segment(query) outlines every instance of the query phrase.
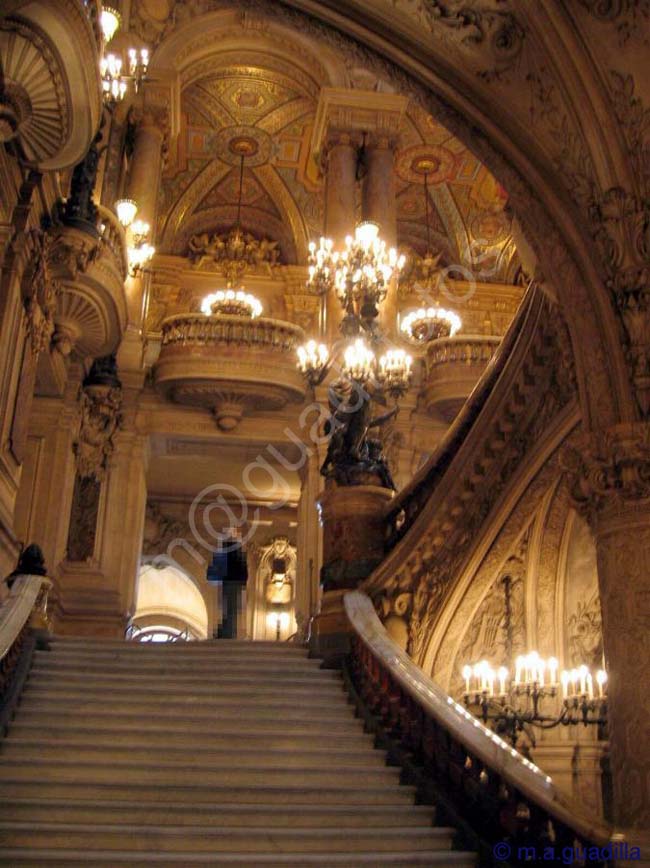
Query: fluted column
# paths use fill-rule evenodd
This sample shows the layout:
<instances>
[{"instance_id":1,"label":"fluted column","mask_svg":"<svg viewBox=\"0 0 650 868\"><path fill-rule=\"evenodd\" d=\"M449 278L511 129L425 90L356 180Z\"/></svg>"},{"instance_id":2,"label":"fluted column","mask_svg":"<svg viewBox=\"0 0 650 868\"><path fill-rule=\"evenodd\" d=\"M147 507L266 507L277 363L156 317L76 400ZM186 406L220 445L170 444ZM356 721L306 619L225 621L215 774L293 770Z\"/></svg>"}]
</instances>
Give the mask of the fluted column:
<instances>
[{"instance_id":1,"label":"fluted column","mask_svg":"<svg viewBox=\"0 0 650 868\"><path fill-rule=\"evenodd\" d=\"M394 169L394 163L396 143L394 139L381 135L372 135L366 146L366 173L363 184L363 219L373 221L379 225L381 238L385 241L388 247L397 247L397 212ZM397 317L397 287L393 281L380 308L380 321L385 331L390 332L394 331Z\"/></svg>"},{"instance_id":2,"label":"fluted column","mask_svg":"<svg viewBox=\"0 0 650 868\"><path fill-rule=\"evenodd\" d=\"M614 819L619 826L641 832L650 829L650 693L647 688L650 660L650 425L640 423L622 425L588 438L576 449L572 448L564 456L570 475L575 504L589 519L596 541L604 646L608 672L608 725L611 749L611 766L614 789Z\"/></svg>"},{"instance_id":3,"label":"fluted column","mask_svg":"<svg viewBox=\"0 0 650 868\"><path fill-rule=\"evenodd\" d=\"M356 182L358 143L350 133L338 133L330 136L326 153L326 191L325 214L325 234L334 241L335 248L341 250L344 246L344 238L354 232L356 207ZM326 300L326 314L327 332L331 338L336 334L336 329L343 315L340 303L333 289Z\"/></svg>"}]
</instances>

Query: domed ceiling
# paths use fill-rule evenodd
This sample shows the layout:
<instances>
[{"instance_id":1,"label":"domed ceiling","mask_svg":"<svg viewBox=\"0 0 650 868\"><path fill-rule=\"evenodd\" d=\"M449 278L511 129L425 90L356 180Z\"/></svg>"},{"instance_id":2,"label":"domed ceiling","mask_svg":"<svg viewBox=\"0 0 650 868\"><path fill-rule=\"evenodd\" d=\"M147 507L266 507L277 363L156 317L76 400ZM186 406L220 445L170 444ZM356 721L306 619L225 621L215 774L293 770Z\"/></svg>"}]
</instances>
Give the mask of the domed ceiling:
<instances>
[{"instance_id":1,"label":"domed ceiling","mask_svg":"<svg viewBox=\"0 0 650 868\"><path fill-rule=\"evenodd\" d=\"M180 136L168 159L159 202L158 249L162 253L186 256L192 235L227 231L236 221L240 163L238 143L245 139L247 151L243 175L241 222L246 232L278 242L282 264L305 263L309 240L323 233L324 178L311 153L311 135L321 88L329 85L393 90L364 69L351 69L344 56L324 61L322 46L291 42L291 35L277 33L267 26L256 29L243 12L238 18L242 45L237 46L237 28L230 19L223 41L212 39L210 51L181 69ZM426 166L429 189L429 228L433 249L442 253L441 263L471 268L478 279L513 283L518 265L503 188L463 144L413 101L403 123L395 166L399 245L424 254L427 244L422 166ZM165 19L161 4L172 9L171 0L136 0L134 21L143 37L163 46L172 32L176 51L182 53L182 32L195 33L202 15L187 3L176 4L176 18Z\"/></svg>"}]
</instances>

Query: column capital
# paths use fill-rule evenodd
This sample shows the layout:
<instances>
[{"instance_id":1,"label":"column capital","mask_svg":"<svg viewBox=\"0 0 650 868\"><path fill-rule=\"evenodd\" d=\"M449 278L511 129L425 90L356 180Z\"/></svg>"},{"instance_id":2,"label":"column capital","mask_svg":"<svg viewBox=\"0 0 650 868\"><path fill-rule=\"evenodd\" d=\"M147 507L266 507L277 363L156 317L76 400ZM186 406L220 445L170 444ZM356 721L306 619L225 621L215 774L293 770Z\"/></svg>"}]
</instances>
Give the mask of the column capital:
<instances>
[{"instance_id":1,"label":"column capital","mask_svg":"<svg viewBox=\"0 0 650 868\"><path fill-rule=\"evenodd\" d=\"M568 476L574 507L593 524L605 518L619 516L624 513L650 510L650 423L635 422L621 424L605 430L586 433L565 449L562 455L562 466Z\"/></svg>"},{"instance_id":2,"label":"column capital","mask_svg":"<svg viewBox=\"0 0 650 868\"><path fill-rule=\"evenodd\" d=\"M400 95L353 89L335 88L322 88L320 95L311 142L311 149L318 163L323 148L327 145L331 133L362 136L364 134L376 135L389 141L398 137L408 104L408 98Z\"/></svg>"}]
</instances>

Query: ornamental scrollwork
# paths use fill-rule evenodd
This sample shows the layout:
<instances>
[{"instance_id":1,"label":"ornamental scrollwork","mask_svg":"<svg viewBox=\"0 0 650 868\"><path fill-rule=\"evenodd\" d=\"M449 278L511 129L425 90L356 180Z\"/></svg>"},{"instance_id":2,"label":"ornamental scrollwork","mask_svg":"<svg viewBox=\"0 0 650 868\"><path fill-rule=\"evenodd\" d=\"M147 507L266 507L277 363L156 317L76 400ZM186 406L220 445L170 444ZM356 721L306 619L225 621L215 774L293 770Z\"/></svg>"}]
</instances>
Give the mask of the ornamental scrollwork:
<instances>
[{"instance_id":1,"label":"ornamental scrollwork","mask_svg":"<svg viewBox=\"0 0 650 868\"><path fill-rule=\"evenodd\" d=\"M562 455L562 466L567 475L574 506L583 515L592 522L603 509L623 508L633 503L650 497L650 427L643 423L626 423L605 431L592 433L584 436L581 442L566 447Z\"/></svg>"},{"instance_id":2,"label":"ornamental scrollwork","mask_svg":"<svg viewBox=\"0 0 650 868\"><path fill-rule=\"evenodd\" d=\"M210 234L206 232L190 237L188 249L190 259L196 268L201 268L218 266L223 270L225 275L233 284L239 280L247 269L254 269L263 266L269 267L278 264L280 254L278 242L263 238L259 240L249 233L237 227L224 234Z\"/></svg>"}]
</instances>

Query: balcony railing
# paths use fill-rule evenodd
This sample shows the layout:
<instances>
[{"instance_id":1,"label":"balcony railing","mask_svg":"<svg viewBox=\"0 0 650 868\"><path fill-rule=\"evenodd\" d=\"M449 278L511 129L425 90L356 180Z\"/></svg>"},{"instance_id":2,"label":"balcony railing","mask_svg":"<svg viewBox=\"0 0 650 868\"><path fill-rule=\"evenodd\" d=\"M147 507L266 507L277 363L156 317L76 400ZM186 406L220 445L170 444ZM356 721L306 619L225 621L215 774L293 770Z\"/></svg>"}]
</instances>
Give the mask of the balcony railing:
<instances>
[{"instance_id":1,"label":"balcony railing","mask_svg":"<svg viewBox=\"0 0 650 868\"><path fill-rule=\"evenodd\" d=\"M157 389L166 397L178 403L211 409L221 430L233 430L247 411L282 409L288 402L299 402L304 398L305 386L296 366L296 347L304 338L302 329L290 323L262 317L252 319L247 317L223 315L184 314L167 318L163 323L160 355L154 369L154 379Z\"/></svg>"},{"instance_id":2,"label":"balcony railing","mask_svg":"<svg viewBox=\"0 0 650 868\"><path fill-rule=\"evenodd\" d=\"M296 348L303 337L302 329L289 323L262 317L254 319L235 316L206 316L202 314L184 314L167 318L162 325L162 346L220 344L254 347L276 350L288 353L295 353Z\"/></svg>"},{"instance_id":3,"label":"balcony railing","mask_svg":"<svg viewBox=\"0 0 650 868\"><path fill-rule=\"evenodd\" d=\"M561 795L548 775L506 743L436 685L389 636L377 616L370 598L359 592L349 592L343 602L354 633L352 649L344 674L366 724L389 754L389 760L404 767L403 781L416 784L420 801L434 803L460 831L464 846L478 850L480 866L518 866L520 852L543 854L545 848L553 847L556 854L582 852L589 847L623 849L625 839ZM607 859L589 859L589 865L602 866L613 864Z\"/></svg>"}]
</instances>

